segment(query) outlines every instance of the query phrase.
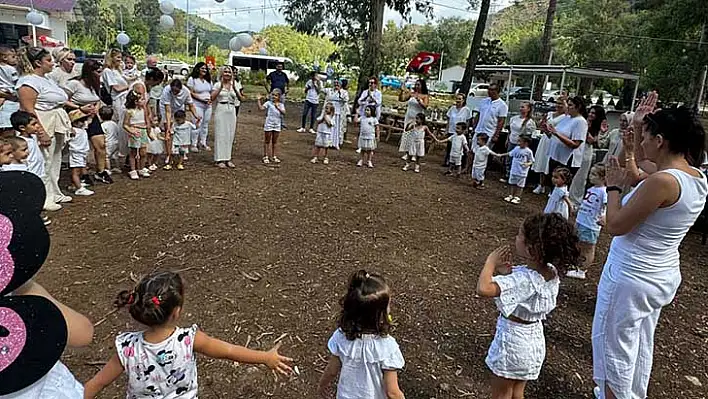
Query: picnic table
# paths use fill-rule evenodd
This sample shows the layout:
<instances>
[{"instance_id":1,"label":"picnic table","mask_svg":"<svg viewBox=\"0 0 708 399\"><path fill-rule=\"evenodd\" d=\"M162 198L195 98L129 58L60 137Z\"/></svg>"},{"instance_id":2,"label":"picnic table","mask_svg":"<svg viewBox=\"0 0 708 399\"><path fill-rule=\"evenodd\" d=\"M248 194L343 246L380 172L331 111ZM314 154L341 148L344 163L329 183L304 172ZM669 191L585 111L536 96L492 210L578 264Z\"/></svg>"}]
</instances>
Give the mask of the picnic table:
<instances>
[{"instance_id":1,"label":"picnic table","mask_svg":"<svg viewBox=\"0 0 708 399\"><path fill-rule=\"evenodd\" d=\"M384 141L388 142L394 133L401 135L405 130L403 123L405 119L405 114L394 110L381 111L381 118L379 126L385 133ZM429 129L438 139L443 139L447 136L446 133L448 122L444 120L431 120L426 122ZM438 143L426 137L428 153L436 148Z\"/></svg>"}]
</instances>

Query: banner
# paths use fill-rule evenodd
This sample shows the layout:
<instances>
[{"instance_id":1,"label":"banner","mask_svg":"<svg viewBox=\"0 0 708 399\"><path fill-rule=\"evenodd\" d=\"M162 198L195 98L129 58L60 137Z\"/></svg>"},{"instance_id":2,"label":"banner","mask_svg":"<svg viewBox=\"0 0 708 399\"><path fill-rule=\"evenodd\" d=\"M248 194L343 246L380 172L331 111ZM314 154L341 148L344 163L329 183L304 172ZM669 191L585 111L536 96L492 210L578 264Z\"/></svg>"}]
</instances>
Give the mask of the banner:
<instances>
[{"instance_id":1,"label":"banner","mask_svg":"<svg viewBox=\"0 0 708 399\"><path fill-rule=\"evenodd\" d=\"M422 74L428 74L430 67L434 64L440 60L441 54L439 53L424 52L420 52L411 60L406 68L407 72Z\"/></svg>"}]
</instances>

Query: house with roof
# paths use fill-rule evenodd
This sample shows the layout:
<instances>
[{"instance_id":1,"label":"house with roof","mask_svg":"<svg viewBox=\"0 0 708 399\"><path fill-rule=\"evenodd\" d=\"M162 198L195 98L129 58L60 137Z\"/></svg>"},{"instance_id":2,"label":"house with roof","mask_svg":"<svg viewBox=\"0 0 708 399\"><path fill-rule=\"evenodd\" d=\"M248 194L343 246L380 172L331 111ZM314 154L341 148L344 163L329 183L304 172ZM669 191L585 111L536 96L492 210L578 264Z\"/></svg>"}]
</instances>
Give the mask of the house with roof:
<instances>
[{"instance_id":1,"label":"house with roof","mask_svg":"<svg viewBox=\"0 0 708 399\"><path fill-rule=\"evenodd\" d=\"M9 45L16 48L26 45L33 45L36 36L37 46L53 47L66 45L69 40L69 32L68 23L76 20L78 11L75 7L76 0L29 0L3 0L0 4L0 44ZM44 17L42 24L34 26L27 21L26 16L32 6Z\"/></svg>"}]
</instances>

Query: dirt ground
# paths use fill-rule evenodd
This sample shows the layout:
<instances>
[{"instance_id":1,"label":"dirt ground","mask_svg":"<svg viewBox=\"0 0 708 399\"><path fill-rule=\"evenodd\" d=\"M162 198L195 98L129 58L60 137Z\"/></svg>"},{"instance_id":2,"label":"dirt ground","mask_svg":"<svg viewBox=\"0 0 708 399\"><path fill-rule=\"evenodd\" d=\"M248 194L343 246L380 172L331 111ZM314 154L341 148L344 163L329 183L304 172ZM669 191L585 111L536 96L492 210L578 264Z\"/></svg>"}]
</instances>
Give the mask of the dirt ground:
<instances>
[{"instance_id":1,"label":"dirt ground","mask_svg":"<svg viewBox=\"0 0 708 399\"><path fill-rule=\"evenodd\" d=\"M473 190L468 180L442 177L441 150L431 154L421 173L403 172L393 143L383 144L375 159L376 169L355 168L357 157L351 144L330 157L330 166L309 164L313 135L296 133L301 106L289 103L288 130L281 135L282 166L277 168L261 165L263 116L251 102L242 107L234 156L235 170L220 170L211 165L211 152L192 156L185 171L157 172L151 179L134 182L122 176L112 186L97 186L95 197L79 198L51 217L52 250L38 278L56 296L97 323L93 344L85 350L67 350L63 360L82 382L91 377L114 352L113 341L119 331L140 329L125 310L112 311L117 292L132 287L132 279L155 269L179 270L186 281L186 305L182 325L198 324L206 333L234 343L267 350L284 333L282 353L295 358L299 375L277 380L264 368L199 357L199 381L201 398L315 398L316 384L326 363L328 338L334 330L338 304L350 273L360 268L384 274L393 288L392 313L397 326L394 332L407 362L399 383L408 398L488 398L488 372L483 361L495 330L496 311L492 301L474 296L475 281L488 253L500 244L511 242L524 216L542 210L546 198L527 193L521 205L509 205L500 199L507 194L495 171L488 172L488 190ZM688 234L682 249L683 282L676 300L663 311L656 339L654 368L649 394L651 398L706 398L708 390L708 317L705 312L708 272L708 249L697 234ZM593 389L590 332L600 266L593 267L586 282L563 280L557 308L545 323L548 353L540 379L527 385L528 398L590 398ZM124 378L103 392L102 398L124 398ZM597 258L604 261L610 237L603 233ZM696 378L703 386L697 386L686 377Z\"/></svg>"}]
</instances>

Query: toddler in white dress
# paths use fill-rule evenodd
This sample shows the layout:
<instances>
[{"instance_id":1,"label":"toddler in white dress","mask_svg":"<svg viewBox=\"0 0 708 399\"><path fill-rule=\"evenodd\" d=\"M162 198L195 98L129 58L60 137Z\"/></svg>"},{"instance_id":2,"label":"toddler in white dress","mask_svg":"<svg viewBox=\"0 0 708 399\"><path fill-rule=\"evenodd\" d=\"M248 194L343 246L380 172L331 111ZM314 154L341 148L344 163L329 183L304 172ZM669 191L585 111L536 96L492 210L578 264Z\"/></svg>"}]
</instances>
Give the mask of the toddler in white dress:
<instances>
[{"instance_id":1,"label":"toddler in white dress","mask_svg":"<svg viewBox=\"0 0 708 399\"><path fill-rule=\"evenodd\" d=\"M379 275L360 270L351 277L348 290L342 301L342 308L338 322L338 328L328 342L328 348L331 354L328 365L320 381L318 390L321 397L331 397L332 384L339 374L336 392L336 399L373 399L404 398L403 394L398 385L398 371L403 369L405 362L396 340L388 334L391 327L389 310L390 290L384 278Z\"/></svg>"},{"instance_id":2,"label":"toddler in white dress","mask_svg":"<svg viewBox=\"0 0 708 399\"><path fill-rule=\"evenodd\" d=\"M544 213L557 213L564 217L567 221L569 217L569 211L571 207L569 196L568 183L572 181L572 175L569 169L565 167L558 167L553 172L552 177L552 181L554 188L549 197Z\"/></svg>"},{"instance_id":3,"label":"toddler in white dress","mask_svg":"<svg viewBox=\"0 0 708 399\"><path fill-rule=\"evenodd\" d=\"M496 332L485 361L492 373L492 397L517 397L519 392L523 392L527 381L538 378L546 353L544 332L542 322L555 307L559 286L559 273L554 264L560 269L576 264L579 257L578 238L575 228L559 215L554 213L530 216L523 223L516 237L515 245L517 254L529 260L528 265L511 266L512 256L511 249L505 246L497 249L489 255L480 274L476 291L482 297L493 297L500 314L497 321Z\"/></svg>"}]
</instances>

